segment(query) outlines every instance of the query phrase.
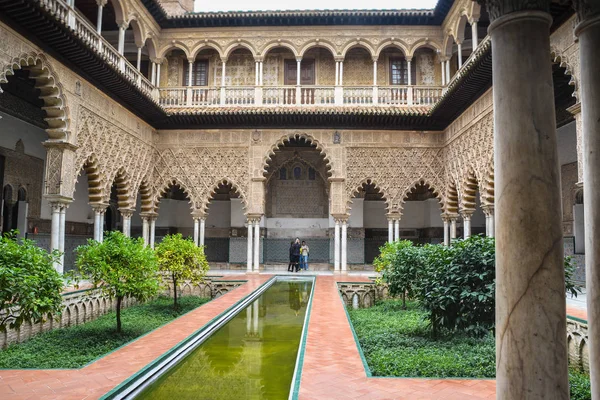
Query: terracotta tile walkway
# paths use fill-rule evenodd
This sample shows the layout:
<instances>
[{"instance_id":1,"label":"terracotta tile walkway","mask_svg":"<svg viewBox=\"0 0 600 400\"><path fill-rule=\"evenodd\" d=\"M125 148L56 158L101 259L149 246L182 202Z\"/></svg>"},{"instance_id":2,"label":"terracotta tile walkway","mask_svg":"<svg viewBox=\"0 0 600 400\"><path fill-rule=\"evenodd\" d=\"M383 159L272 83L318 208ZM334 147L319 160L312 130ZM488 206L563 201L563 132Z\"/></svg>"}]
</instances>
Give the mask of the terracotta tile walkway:
<instances>
[{"instance_id":1,"label":"terracotta tile walkway","mask_svg":"<svg viewBox=\"0 0 600 400\"><path fill-rule=\"evenodd\" d=\"M450 400L495 399L495 380L453 380L398 378L367 378L342 302L338 294L336 281L368 281L364 276L329 276L317 276L300 388L300 400L373 399L439 399ZM225 279L243 279L249 281L244 285L139 339L90 365L78 370L0 370L0 399L97 399L185 338L271 277L270 275L227 275ZM584 319L588 316L584 309L568 308L567 314Z\"/></svg>"},{"instance_id":2,"label":"terracotta tile walkway","mask_svg":"<svg viewBox=\"0 0 600 400\"><path fill-rule=\"evenodd\" d=\"M336 276L318 277L315 289L300 389L300 400L375 399L442 399L446 400L495 399L495 380L449 380L427 379L385 378L367 378L342 302L338 294L336 281L365 281L362 277Z\"/></svg>"},{"instance_id":3,"label":"terracotta tile walkway","mask_svg":"<svg viewBox=\"0 0 600 400\"><path fill-rule=\"evenodd\" d=\"M62 370L0 370L0 399L30 399L34 400L55 399L97 399L149 363L184 339L240 299L253 291L271 276L265 275L231 275L221 279L233 280L238 279L249 280L245 284L139 339L82 369Z\"/></svg>"}]
</instances>

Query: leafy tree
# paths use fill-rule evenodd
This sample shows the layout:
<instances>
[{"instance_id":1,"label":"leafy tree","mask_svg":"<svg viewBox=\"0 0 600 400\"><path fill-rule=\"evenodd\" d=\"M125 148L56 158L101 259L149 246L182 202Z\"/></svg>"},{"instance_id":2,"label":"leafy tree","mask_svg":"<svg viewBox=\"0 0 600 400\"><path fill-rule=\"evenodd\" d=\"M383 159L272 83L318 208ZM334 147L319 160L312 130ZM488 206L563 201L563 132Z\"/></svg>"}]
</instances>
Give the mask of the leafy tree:
<instances>
[{"instance_id":1,"label":"leafy tree","mask_svg":"<svg viewBox=\"0 0 600 400\"><path fill-rule=\"evenodd\" d=\"M190 239L184 239L180 233L172 235L166 235L156 249L156 253L160 270L170 274L173 283L174 293L174 307L177 308L177 287L178 283L185 280L189 280L193 284L201 283L208 270L209 266L205 256L203 247L199 247Z\"/></svg>"},{"instance_id":2,"label":"leafy tree","mask_svg":"<svg viewBox=\"0 0 600 400\"><path fill-rule=\"evenodd\" d=\"M565 256L564 260L565 274L565 280L566 292L572 296L577 297L578 294L581 293L581 287L575 281L574 277L576 266L571 256Z\"/></svg>"},{"instance_id":3,"label":"leafy tree","mask_svg":"<svg viewBox=\"0 0 600 400\"><path fill-rule=\"evenodd\" d=\"M60 315L62 308L62 296L63 280L61 276L54 268L53 264L59 260L59 254L57 250L50 253L35 245L33 241L25 239L17 240L17 230L0 237L0 332L5 332L8 328L17 329L25 322L37 323L51 317Z\"/></svg>"},{"instance_id":4,"label":"leafy tree","mask_svg":"<svg viewBox=\"0 0 600 400\"><path fill-rule=\"evenodd\" d=\"M157 294L160 288L158 274L157 260L153 250L145 246L141 238L134 239L127 237L122 232L114 231L108 233L102 243L90 239L86 245L79 246L76 250L78 256L76 264L78 277L88 278L95 287L101 289L103 293L110 298L116 298L116 314L117 332L121 332L121 307L124 297L132 297L139 301L144 301Z\"/></svg>"},{"instance_id":5,"label":"leafy tree","mask_svg":"<svg viewBox=\"0 0 600 400\"><path fill-rule=\"evenodd\" d=\"M380 255L374 261L375 270L382 273L382 277L384 282L388 283L389 291L392 296L396 296L401 295L403 303L403 308L406 309L406 297L412 297L414 293L414 289L420 267L422 253L418 247L413 246L412 242L408 240L389 242L382 246Z\"/></svg>"}]
</instances>

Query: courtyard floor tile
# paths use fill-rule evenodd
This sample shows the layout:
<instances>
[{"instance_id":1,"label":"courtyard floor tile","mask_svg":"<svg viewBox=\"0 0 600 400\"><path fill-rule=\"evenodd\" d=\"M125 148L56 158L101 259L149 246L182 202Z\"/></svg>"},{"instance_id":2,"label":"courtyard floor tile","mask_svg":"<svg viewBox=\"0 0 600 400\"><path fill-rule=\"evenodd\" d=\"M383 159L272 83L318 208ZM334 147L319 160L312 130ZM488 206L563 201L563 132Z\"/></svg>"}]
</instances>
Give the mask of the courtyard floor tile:
<instances>
[{"instance_id":1,"label":"courtyard floor tile","mask_svg":"<svg viewBox=\"0 0 600 400\"><path fill-rule=\"evenodd\" d=\"M396 378L367 377L342 301L338 293L337 282L363 282L368 280L364 274L335 275L324 273L317 276L306 346L299 396L301 400L334 400L338 399L375 400L457 399L464 400L495 399L495 380L476 380ZM0 370L0 399L97 399L184 339L270 278L271 274L249 275L227 273L222 279L247 280L247 283L81 369L71 370ZM586 320L586 310L569 306L566 313Z\"/></svg>"}]
</instances>

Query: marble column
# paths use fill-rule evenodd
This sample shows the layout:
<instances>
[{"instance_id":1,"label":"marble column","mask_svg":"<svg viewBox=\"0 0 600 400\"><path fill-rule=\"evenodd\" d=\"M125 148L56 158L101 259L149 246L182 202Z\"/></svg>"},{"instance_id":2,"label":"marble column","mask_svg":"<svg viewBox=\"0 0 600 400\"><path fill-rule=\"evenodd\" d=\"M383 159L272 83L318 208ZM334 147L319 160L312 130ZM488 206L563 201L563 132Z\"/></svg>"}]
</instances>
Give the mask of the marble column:
<instances>
[{"instance_id":1,"label":"marble column","mask_svg":"<svg viewBox=\"0 0 600 400\"><path fill-rule=\"evenodd\" d=\"M346 274L347 270L347 225L348 221L347 219L343 219L341 223L341 272Z\"/></svg>"},{"instance_id":2,"label":"marble column","mask_svg":"<svg viewBox=\"0 0 600 400\"><path fill-rule=\"evenodd\" d=\"M149 244L149 218L146 216L142 216L142 235L144 242L144 243L147 247Z\"/></svg>"},{"instance_id":3,"label":"marble column","mask_svg":"<svg viewBox=\"0 0 600 400\"><path fill-rule=\"evenodd\" d=\"M478 38L478 26L477 28L478 21L477 19L473 19L470 21L472 33L472 51L474 52L478 46L479 41Z\"/></svg>"},{"instance_id":4,"label":"marble column","mask_svg":"<svg viewBox=\"0 0 600 400\"><path fill-rule=\"evenodd\" d=\"M446 76L446 84L447 86L450 82L452 77L451 78L450 67L450 59L448 59L445 64Z\"/></svg>"},{"instance_id":5,"label":"marble column","mask_svg":"<svg viewBox=\"0 0 600 400\"><path fill-rule=\"evenodd\" d=\"M132 236L131 235L131 219L134 212L134 210L130 209L120 209L119 211L122 217L123 221L122 230L124 235L128 237Z\"/></svg>"},{"instance_id":6,"label":"marble column","mask_svg":"<svg viewBox=\"0 0 600 400\"><path fill-rule=\"evenodd\" d=\"M388 217L388 242L393 242L394 240L394 220L390 217Z\"/></svg>"},{"instance_id":7,"label":"marble column","mask_svg":"<svg viewBox=\"0 0 600 400\"><path fill-rule=\"evenodd\" d=\"M550 59L549 29L552 19L549 13L550 0L530 2L517 2L509 0L487 0L491 21L489 29L493 54L501 55L492 59L494 108L495 211L497 216L496 265L496 340L497 357L496 392L498 400L537 399L569 399L569 393L566 336L566 310L560 184L552 73Z\"/></svg>"},{"instance_id":8,"label":"marble column","mask_svg":"<svg viewBox=\"0 0 600 400\"><path fill-rule=\"evenodd\" d=\"M335 61L335 86L338 86L339 84L339 61Z\"/></svg>"},{"instance_id":9,"label":"marble column","mask_svg":"<svg viewBox=\"0 0 600 400\"><path fill-rule=\"evenodd\" d=\"M450 241L451 243L452 239L456 239L457 229L456 223L457 221L457 217L455 216L453 216L449 218L450 222Z\"/></svg>"},{"instance_id":10,"label":"marble column","mask_svg":"<svg viewBox=\"0 0 600 400\"><path fill-rule=\"evenodd\" d=\"M51 203L51 239L50 237L51 244L50 246L51 250L60 250L60 237L59 239L60 231L60 217L61 203ZM63 268L62 264L55 263L54 267L59 273L63 273Z\"/></svg>"},{"instance_id":11,"label":"marble column","mask_svg":"<svg viewBox=\"0 0 600 400\"><path fill-rule=\"evenodd\" d=\"M409 86L412 85L412 70L411 66L412 64L412 57L406 57L408 73L408 79L407 83Z\"/></svg>"},{"instance_id":12,"label":"marble column","mask_svg":"<svg viewBox=\"0 0 600 400\"><path fill-rule=\"evenodd\" d=\"M155 246L155 229L156 217L152 217L151 219L150 217L150 246L153 250Z\"/></svg>"},{"instance_id":13,"label":"marble column","mask_svg":"<svg viewBox=\"0 0 600 400\"><path fill-rule=\"evenodd\" d=\"M258 273L260 269L259 267L260 243L260 217L256 219L255 218L254 227L254 238L253 242L254 248L253 255L254 261L253 266L254 272Z\"/></svg>"},{"instance_id":14,"label":"marble column","mask_svg":"<svg viewBox=\"0 0 600 400\"><path fill-rule=\"evenodd\" d=\"M139 72L141 68L142 48L142 47L137 47L137 53L136 64L136 68Z\"/></svg>"},{"instance_id":15,"label":"marble column","mask_svg":"<svg viewBox=\"0 0 600 400\"><path fill-rule=\"evenodd\" d=\"M247 271L248 273L252 272L253 258L252 254L253 248L252 238L253 234L253 220L248 218L247 223Z\"/></svg>"},{"instance_id":16,"label":"marble column","mask_svg":"<svg viewBox=\"0 0 600 400\"><path fill-rule=\"evenodd\" d=\"M400 223L400 219L398 216L394 221L394 241L399 241L400 239L400 231L399 227Z\"/></svg>"},{"instance_id":17,"label":"marble column","mask_svg":"<svg viewBox=\"0 0 600 400\"><path fill-rule=\"evenodd\" d=\"M589 359L592 399L600 399L600 244L598 240L600 233L600 174L600 112L600 5L598 1L587 0L577 2L579 23L574 31L579 39L579 51L581 75L580 88L582 132L583 176L585 215L584 227L586 278Z\"/></svg>"},{"instance_id":18,"label":"marble column","mask_svg":"<svg viewBox=\"0 0 600 400\"><path fill-rule=\"evenodd\" d=\"M468 210L463 210L461 214L461 215L463 219L463 238L466 239L470 237L471 235L471 221L472 211Z\"/></svg>"},{"instance_id":19,"label":"marble column","mask_svg":"<svg viewBox=\"0 0 600 400\"><path fill-rule=\"evenodd\" d=\"M108 204L92 204L92 208L94 212L94 240L99 241L97 242L102 242L103 237L104 219L104 215Z\"/></svg>"},{"instance_id":20,"label":"marble column","mask_svg":"<svg viewBox=\"0 0 600 400\"><path fill-rule=\"evenodd\" d=\"M160 87L161 77L161 66L162 62L160 59L156 64L156 81L155 85L156 87Z\"/></svg>"},{"instance_id":21,"label":"marble column","mask_svg":"<svg viewBox=\"0 0 600 400\"><path fill-rule=\"evenodd\" d=\"M441 72L442 86L445 86L447 82L446 81L445 61L441 61Z\"/></svg>"},{"instance_id":22,"label":"marble column","mask_svg":"<svg viewBox=\"0 0 600 400\"><path fill-rule=\"evenodd\" d=\"M200 217L193 217L194 224L193 231L193 240L195 245L198 246L199 244L199 223Z\"/></svg>"},{"instance_id":23,"label":"marble column","mask_svg":"<svg viewBox=\"0 0 600 400\"><path fill-rule=\"evenodd\" d=\"M462 68L462 43L458 42L457 45L457 53L458 69Z\"/></svg>"},{"instance_id":24,"label":"marble column","mask_svg":"<svg viewBox=\"0 0 600 400\"><path fill-rule=\"evenodd\" d=\"M342 86L343 86L343 68L344 62L343 60L339 62L339 85Z\"/></svg>"},{"instance_id":25,"label":"marble column","mask_svg":"<svg viewBox=\"0 0 600 400\"><path fill-rule=\"evenodd\" d=\"M102 33L102 29L103 9L106 4L107 4L107 0L97 0L96 2L98 7L97 16L97 24L96 29L97 27L97 33L100 34Z\"/></svg>"},{"instance_id":26,"label":"marble column","mask_svg":"<svg viewBox=\"0 0 600 400\"><path fill-rule=\"evenodd\" d=\"M123 24L119 24L118 39L118 53L121 55L125 54L124 53L124 49L125 33L127 28L127 24L125 23L121 23Z\"/></svg>"},{"instance_id":27,"label":"marble column","mask_svg":"<svg viewBox=\"0 0 600 400\"><path fill-rule=\"evenodd\" d=\"M187 76L188 83L187 87L192 87L193 85L193 73L194 59L189 59L188 62L188 78Z\"/></svg>"},{"instance_id":28,"label":"marble column","mask_svg":"<svg viewBox=\"0 0 600 400\"><path fill-rule=\"evenodd\" d=\"M443 217L442 220L443 220L444 240L444 244L445 246L449 246L450 242L449 227L449 220L447 217Z\"/></svg>"},{"instance_id":29,"label":"marble column","mask_svg":"<svg viewBox=\"0 0 600 400\"><path fill-rule=\"evenodd\" d=\"M336 218L335 220L334 235L334 272L339 272L340 270L340 220Z\"/></svg>"},{"instance_id":30,"label":"marble column","mask_svg":"<svg viewBox=\"0 0 600 400\"><path fill-rule=\"evenodd\" d=\"M155 86L157 86L156 81L156 63L153 61L151 61L151 83Z\"/></svg>"},{"instance_id":31,"label":"marble column","mask_svg":"<svg viewBox=\"0 0 600 400\"><path fill-rule=\"evenodd\" d=\"M259 64L259 85L262 86L263 84L263 61L260 61Z\"/></svg>"},{"instance_id":32,"label":"marble column","mask_svg":"<svg viewBox=\"0 0 600 400\"><path fill-rule=\"evenodd\" d=\"M204 246L205 242L205 232L206 218L204 217L200 219L200 227L199 242L200 246Z\"/></svg>"},{"instance_id":33,"label":"marble column","mask_svg":"<svg viewBox=\"0 0 600 400\"><path fill-rule=\"evenodd\" d=\"M65 245L66 223L66 210L69 204L63 204L60 208L59 221L59 250L61 254L60 258L61 270L61 274L64 270L64 257Z\"/></svg>"}]
</instances>

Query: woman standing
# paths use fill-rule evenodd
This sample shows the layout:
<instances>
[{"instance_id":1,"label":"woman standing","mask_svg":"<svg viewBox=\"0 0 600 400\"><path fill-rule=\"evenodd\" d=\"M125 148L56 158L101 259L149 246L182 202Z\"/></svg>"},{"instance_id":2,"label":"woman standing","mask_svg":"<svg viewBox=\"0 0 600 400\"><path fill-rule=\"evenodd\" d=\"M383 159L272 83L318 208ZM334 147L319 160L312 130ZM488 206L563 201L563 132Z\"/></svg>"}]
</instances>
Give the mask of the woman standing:
<instances>
[{"instance_id":1,"label":"woman standing","mask_svg":"<svg viewBox=\"0 0 600 400\"><path fill-rule=\"evenodd\" d=\"M301 256L300 267L301 269L308 270L308 266L309 248L304 240L303 242L302 240L301 253L300 258Z\"/></svg>"}]
</instances>

